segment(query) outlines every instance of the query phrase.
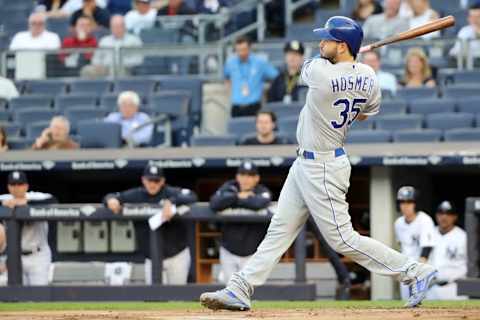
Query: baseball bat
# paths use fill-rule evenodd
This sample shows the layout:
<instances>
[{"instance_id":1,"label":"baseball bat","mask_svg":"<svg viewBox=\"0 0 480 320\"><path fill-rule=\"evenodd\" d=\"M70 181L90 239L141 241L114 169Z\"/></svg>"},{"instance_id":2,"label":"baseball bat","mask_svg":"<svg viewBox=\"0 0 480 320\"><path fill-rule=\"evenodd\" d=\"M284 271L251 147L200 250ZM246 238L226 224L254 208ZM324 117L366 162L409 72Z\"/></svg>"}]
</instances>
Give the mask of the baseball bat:
<instances>
[{"instance_id":1,"label":"baseball bat","mask_svg":"<svg viewBox=\"0 0 480 320\"><path fill-rule=\"evenodd\" d=\"M455 23L455 18L450 15L445 17L434 20L423 25L397 34L382 40L378 41L366 46L362 46L359 51L361 53L375 49L381 47L385 45L394 43L418 37L425 34L433 32L453 26Z\"/></svg>"}]
</instances>

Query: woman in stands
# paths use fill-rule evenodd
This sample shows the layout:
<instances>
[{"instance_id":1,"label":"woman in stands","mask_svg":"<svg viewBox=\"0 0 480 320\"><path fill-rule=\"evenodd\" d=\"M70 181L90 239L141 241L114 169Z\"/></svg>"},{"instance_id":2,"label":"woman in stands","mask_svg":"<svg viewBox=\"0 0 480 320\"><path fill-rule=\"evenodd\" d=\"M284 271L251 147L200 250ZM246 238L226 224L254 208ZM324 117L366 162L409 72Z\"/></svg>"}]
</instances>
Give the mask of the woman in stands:
<instances>
[{"instance_id":1,"label":"woman in stands","mask_svg":"<svg viewBox=\"0 0 480 320\"><path fill-rule=\"evenodd\" d=\"M7 139L7 135L5 129L2 127L0 127L0 152L5 151L9 150L8 149Z\"/></svg>"},{"instance_id":2,"label":"woman in stands","mask_svg":"<svg viewBox=\"0 0 480 320\"><path fill-rule=\"evenodd\" d=\"M356 5L354 11L353 9L352 18L355 20L362 23L370 16L376 14L382 13L383 9L381 5L378 1L374 0L359 0Z\"/></svg>"},{"instance_id":3,"label":"woman in stands","mask_svg":"<svg viewBox=\"0 0 480 320\"><path fill-rule=\"evenodd\" d=\"M431 87L436 87L436 82L432 74L432 69L429 63L428 58L425 53L421 48L411 48L407 53L405 67L404 79L400 82L404 87L413 88L424 87L422 86Z\"/></svg>"}]
</instances>

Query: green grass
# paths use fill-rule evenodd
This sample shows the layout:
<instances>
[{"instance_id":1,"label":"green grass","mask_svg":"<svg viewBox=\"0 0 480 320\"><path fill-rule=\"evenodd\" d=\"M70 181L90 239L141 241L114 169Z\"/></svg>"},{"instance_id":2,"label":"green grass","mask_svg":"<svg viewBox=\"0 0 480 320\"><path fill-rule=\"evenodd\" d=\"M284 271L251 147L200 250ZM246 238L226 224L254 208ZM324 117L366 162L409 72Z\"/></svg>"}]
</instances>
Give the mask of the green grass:
<instances>
[{"instance_id":1,"label":"green grass","mask_svg":"<svg viewBox=\"0 0 480 320\"><path fill-rule=\"evenodd\" d=\"M56 302L52 303L0 303L0 312L5 311L54 311L79 310L83 311L88 310L100 311L111 310L147 311L162 310L200 310L201 306L195 302L169 302L165 303L155 302L76 302L69 303ZM300 302L290 301L264 301L254 302L253 309L319 309L323 308L344 309L389 309L402 308L404 302L398 301L326 301L304 301ZM480 300L472 300L470 301L427 301L423 303L423 308L444 309L448 308L465 309L480 309Z\"/></svg>"}]
</instances>

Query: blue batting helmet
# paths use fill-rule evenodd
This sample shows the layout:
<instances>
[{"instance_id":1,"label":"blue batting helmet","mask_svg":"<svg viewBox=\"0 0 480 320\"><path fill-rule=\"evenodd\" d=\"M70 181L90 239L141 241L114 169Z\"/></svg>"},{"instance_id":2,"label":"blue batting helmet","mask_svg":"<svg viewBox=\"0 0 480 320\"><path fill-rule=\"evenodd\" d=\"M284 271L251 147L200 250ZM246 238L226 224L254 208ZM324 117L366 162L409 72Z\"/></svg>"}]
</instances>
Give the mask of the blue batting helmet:
<instances>
[{"instance_id":1,"label":"blue batting helmet","mask_svg":"<svg viewBox=\"0 0 480 320\"><path fill-rule=\"evenodd\" d=\"M329 18L325 24L324 28L317 28L312 31L317 35L318 39L323 40L331 40L341 42L345 42L348 46L353 56L356 57L361 45L363 38L363 31L361 27L358 23L351 19L347 17L341 16L336 16Z\"/></svg>"}]
</instances>

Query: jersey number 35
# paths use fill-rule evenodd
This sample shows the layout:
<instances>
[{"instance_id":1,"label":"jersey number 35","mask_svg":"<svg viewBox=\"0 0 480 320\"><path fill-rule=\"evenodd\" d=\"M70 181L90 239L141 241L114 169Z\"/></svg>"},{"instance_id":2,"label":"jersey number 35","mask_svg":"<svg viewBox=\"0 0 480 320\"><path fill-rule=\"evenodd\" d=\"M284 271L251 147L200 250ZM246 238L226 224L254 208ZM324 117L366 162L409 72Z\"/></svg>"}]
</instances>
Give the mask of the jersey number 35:
<instances>
[{"instance_id":1,"label":"jersey number 35","mask_svg":"<svg viewBox=\"0 0 480 320\"><path fill-rule=\"evenodd\" d=\"M363 98L356 98L351 102L347 99L339 99L334 102L333 105L335 107L343 106L343 110L338 114L342 117L341 122L331 121L333 128L337 129L342 128L346 123L350 126L357 117L361 110L359 105L366 103L367 99ZM352 114L351 118L348 114Z\"/></svg>"}]
</instances>

